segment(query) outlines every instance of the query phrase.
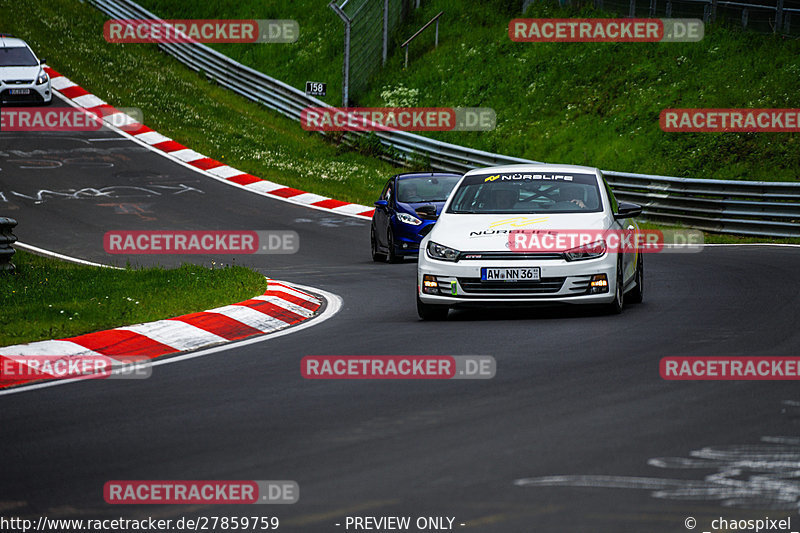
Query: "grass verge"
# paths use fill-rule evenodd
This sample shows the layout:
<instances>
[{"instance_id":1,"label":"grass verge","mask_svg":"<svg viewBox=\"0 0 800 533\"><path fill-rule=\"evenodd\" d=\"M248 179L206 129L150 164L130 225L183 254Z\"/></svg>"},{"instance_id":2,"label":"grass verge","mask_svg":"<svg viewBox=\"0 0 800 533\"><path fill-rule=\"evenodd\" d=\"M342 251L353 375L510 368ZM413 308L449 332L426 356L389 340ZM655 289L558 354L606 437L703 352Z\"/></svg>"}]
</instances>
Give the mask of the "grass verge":
<instances>
[{"instance_id":1,"label":"grass verge","mask_svg":"<svg viewBox=\"0 0 800 533\"><path fill-rule=\"evenodd\" d=\"M0 346L73 336L116 327L161 319L204 310L248 299L265 291L267 284L264 276L252 270L238 266L211 269L187 264L175 269L149 268L122 270L81 265L39 256L18 250L13 258L18 270L13 274L0 274Z\"/></svg>"}]
</instances>

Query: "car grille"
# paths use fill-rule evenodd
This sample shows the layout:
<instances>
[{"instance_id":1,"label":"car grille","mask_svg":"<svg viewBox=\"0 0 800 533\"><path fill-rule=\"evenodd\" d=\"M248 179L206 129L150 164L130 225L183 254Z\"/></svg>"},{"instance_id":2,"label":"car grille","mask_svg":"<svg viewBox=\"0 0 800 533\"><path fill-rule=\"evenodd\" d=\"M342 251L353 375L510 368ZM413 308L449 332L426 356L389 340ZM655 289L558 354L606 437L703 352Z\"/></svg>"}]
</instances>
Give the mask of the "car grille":
<instances>
[{"instance_id":1,"label":"car grille","mask_svg":"<svg viewBox=\"0 0 800 533\"><path fill-rule=\"evenodd\" d=\"M487 282L483 281L479 278L465 278L459 277L458 280L460 286L466 293L499 295L506 294L524 294L528 295L543 294L550 294L559 292L565 281L566 277L557 277L543 278L539 281L530 281L510 282L498 281Z\"/></svg>"},{"instance_id":2,"label":"car grille","mask_svg":"<svg viewBox=\"0 0 800 533\"><path fill-rule=\"evenodd\" d=\"M421 237L427 236L426 235L431 232L434 226L434 224L429 224L421 229L417 234Z\"/></svg>"},{"instance_id":3,"label":"car grille","mask_svg":"<svg viewBox=\"0 0 800 533\"><path fill-rule=\"evenodd\" d=\"M501 260L505 261L509 260L513 261L518 260L559 260L564 258L563 254L550 252L535 253L509 252L502 251L498 252L471 252L468 251L459 253L458 260Z\"/></svg>"},{"instance_id":4,"label":"car grille","mask_svg":"<svg viewBox=\"0 0 800 533\"><path fill-rule=\"evenodd\" d=\"M0 92L0 102L5 103L44 103L44 98L40 95L38 91L31 90L29 95L14 95L10 94L10 88Z\"/></svg>"},{"instance_id":5,"label":"car grille","mask_svg":"<svg viewBox=\"0 0 800 533\"><path fill-rule=\"evenodd\" d=\"M4 85L24 85L33 84L34 80L3 80Z\"/></svg>"}]
</instances>

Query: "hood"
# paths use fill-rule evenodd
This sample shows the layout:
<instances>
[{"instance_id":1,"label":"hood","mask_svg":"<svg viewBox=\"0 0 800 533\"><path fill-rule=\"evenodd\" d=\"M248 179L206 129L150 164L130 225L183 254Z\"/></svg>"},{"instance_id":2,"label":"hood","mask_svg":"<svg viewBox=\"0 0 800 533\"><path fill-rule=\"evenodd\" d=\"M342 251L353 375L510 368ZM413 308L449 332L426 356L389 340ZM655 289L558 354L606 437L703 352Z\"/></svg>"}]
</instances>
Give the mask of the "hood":
<instances>
[{"instance_id":1,"label":"hood","mask_svg":"<svg viewBox=\"0 0 800 533\"><path fill-rule=\"evenodd\" d=\"M508 234L513 230L527 229L546 230L601 230L610 228L613 218L604 212L594 213L570 213L566 214L518 215L458 214L446 213L440 217L431 233L431 241L462 251L508 251Z\"/></svg>"},{"instance_id":2,"label":"hood","mask_svg":"<svg viewBox=\"0 0 800 533\"><path fill-rule=\"evenodd\" d=\"M426 201L424 202L412 202L408 203L402 202L397 202L397 207L410 214L414 214L417 209L424 206L428 205L432 205L436 207L436 214L439 215L441 214L445 201L437 202Z\"/></svg>"},{"instance_id":3,"label":"hood","mask_svg":"<svg viewBox=\"0 0 800 533\"><path fill-rule=\"evenodd\" d=\"M37 79L42 69L37 65L35 66L6 66L0 67L0 80L33 80Z\"/></svg>"}]
</instances>

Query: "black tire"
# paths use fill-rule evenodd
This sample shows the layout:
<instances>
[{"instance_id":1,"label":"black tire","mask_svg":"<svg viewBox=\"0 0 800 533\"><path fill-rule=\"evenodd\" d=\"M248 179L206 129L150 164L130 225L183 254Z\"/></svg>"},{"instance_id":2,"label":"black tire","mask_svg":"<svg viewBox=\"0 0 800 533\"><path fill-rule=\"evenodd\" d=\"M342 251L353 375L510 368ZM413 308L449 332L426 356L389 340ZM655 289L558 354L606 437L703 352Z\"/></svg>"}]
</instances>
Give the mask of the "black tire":
<instances>
[{"instance_id":1,"label":"black tire","mask_svg":"<svg viewBox=\"0 0 800 533\"><path fill-rule=\"evenodd\" d=\"M636 287L629 292L626 296L627 301L638 304L643 301L644 282L643 263L643 256L641 252L639 252L637 260L635 279Z\"/></svg>"},{"instance_id":2,"label":"black tire","mask_svg":"<svg viewBox=\"0 0 800 533\"><path fill-rule=\"evenodd\" d=\"M374 227L371 227L370 237L371 243L371 253L373 261L378 262L385 262L387 258L385 254L378 252L378 247L375 235Z\"/></svg>"},{"instance_id":3,"label":"black tire","mask_svg":"<svg viewBox=\"0 0 800 533\"><path fill-rule=\"evenodd\" d=\"M624 275L622 261L622 255L618 253L618 258L616 270L616 278L615 297L613 301L607 305L606 309L609 314L621 314L624 307Z\"/></svg>"},{"instance_id":4,"label":"black tire","mask_svg":"<svg viewBox=\"0 0 800 533\"><path fill-rule=\"evenodd\" d=\"M399 263L403 261L403 257L396 253L394 240L393 233L391 227L387 229L387 261L390 263Z\"/></svg>"},{"instance_id":5,"label":"black tire","mask_svg":"<svg viewBox=\"0 0 800 533\"><path fill-rule=\"evenodd\" d=\"M417 309L419 317L423 320L434 321L441 321L446 319L449 311L449 307L442 305L432 305L423 303L417 295L416 303L417 301Z\"/></svg>"}]
</instances>

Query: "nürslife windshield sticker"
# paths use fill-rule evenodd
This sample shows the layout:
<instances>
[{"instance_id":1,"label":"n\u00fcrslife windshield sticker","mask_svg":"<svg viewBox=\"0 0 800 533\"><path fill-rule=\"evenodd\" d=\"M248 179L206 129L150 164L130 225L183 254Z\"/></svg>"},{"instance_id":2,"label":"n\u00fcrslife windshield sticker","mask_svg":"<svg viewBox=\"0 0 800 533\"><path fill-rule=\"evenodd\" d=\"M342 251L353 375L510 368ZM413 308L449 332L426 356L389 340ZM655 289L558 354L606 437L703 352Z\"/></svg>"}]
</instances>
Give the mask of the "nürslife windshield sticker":
<instances>
[{"instance_id":1,"label":"n\u00fcrslife windshield sticker","mask_svg":"<svg viewBox=\"0 0 800 533\"><path fill-rule=\"evenodd\" d=\"M581 184L593 185L597 185L597 179L595 175L591 174L557 173L546 173L509 173L487 174L478 174L469 176L464 179L463 185L471 185L485 183L502 183L528 181L540 181L569 182Z\"/></svg>"}]
</instances>

